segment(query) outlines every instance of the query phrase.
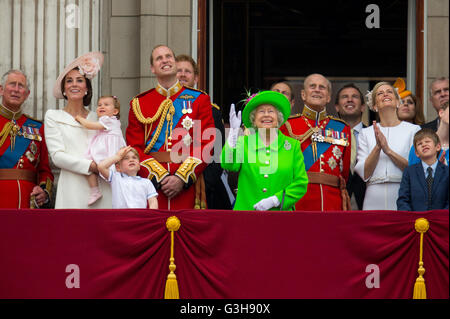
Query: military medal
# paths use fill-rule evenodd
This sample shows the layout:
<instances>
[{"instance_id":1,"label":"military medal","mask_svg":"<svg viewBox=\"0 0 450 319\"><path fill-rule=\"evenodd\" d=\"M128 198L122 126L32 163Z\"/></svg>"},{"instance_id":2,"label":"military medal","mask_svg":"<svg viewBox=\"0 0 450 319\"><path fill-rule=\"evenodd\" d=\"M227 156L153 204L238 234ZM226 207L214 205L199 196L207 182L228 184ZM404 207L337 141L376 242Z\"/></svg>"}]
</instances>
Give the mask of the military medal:
<instances>
[{"instance_id":1,"label":"military medal","mask_svg":"<svg viewBox=\"0 0 450 319\"><path fill-rule=\"evenodd\" d=\"M182 114L186 114L187 112L186 105L186 101L183 101L183 105Z\"/></svg>"},{"instance_id":2,"label":"military medal","mask_svg":"<svg viewBox=\"0 0 450 319\"><path fill-rule=\"evenodd\" d=\"M182 124L183 128L187 129L185 130L190 130L192 128L193 124L194 124L192 119L188 116L187 116L183 119Z\"/></svg>"},{"instance_id":3,"label":"military medal","mask_svg":"<svg viewBox=\"0 0 450 319\"><path fill-rule=\"evenodd\" d=\"M186 146L190 146L190 145L192 142L192 138L188 132L183 138L183 140L182 138L183 142Z\"/></svg>"},{"instance_id":4,"label":"military medal","mask_svg":"<svg viewBox=\"0 0 450 319\"><path fill-rule=\"evenodd\" d=\"M32 162L35 160L35 156L29 151L28 150L25 154L29 161Z\"/></svg>"},{"instance_id":5,"label":"military medal","mask_svg":"<svg viewBox=\"0 0 450 319\"><path fill-rule=\"evenodd\" d=\"M187 101L188 105L187 113L190 114L192 113L192 102L191 101Z\"/></svg>"},{"instance_id":6,"label":"military medal","mask_svg":"<svg viewBox=\"0 0 450 319\"><path fill-rule=\"evenodd\" d=\"M333 170L337 167L337 163L335 159L332 156L327 162L331 169Z\"/></svg>"},{"instance_id":7,"label":"military medal","mask_svg":"<svg viewBox=\"0 0 450 319\"><path fill-rule=\"evenodd\" d=\"M34 141L32 143L31 141L30 148L30 149L33 155L36 155L37 151L37 146Z\"/></svg>"},{"instance_id":8,"label":"military medal","mask_svg":"<svg viewBox=\"0 0 450 319\"><path fill-rule=\"evenodd\" d=\"M340 159L341 155L342 157L342 152L336 145L333 149L333 151L332 151L334 155L337 158L335 159Z\"/></svg>"}]
</instances>

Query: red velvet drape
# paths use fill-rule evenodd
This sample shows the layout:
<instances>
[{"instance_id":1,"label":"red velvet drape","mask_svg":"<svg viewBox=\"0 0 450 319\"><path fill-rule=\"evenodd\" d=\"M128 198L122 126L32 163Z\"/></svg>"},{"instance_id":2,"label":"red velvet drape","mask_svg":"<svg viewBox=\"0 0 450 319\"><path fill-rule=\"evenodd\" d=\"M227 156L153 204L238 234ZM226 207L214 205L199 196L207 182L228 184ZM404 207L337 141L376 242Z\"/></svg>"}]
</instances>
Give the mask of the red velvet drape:
<instances>
[{"instance_id":1,"label":"red velvet drape","mask_svg":"<svg viewBox=\"0 0 450 319\"><path fill-rule=\"evenodd\" d=\"M425 233L423 255L427 298L449 298L449 211L415 212L330 212L326 213L304 212L285 213L214 211L159 211L151 212L144 210L46 210L42 211L22 210L2 210L0 217L0 298L163 298L166 278L169 271L170 235L165 226L167 218L174 215L180 219L181 227L175 234L175 255L176 273L181 299L207 298L411 298L419 261L419 234L414 229L415 220L424 216L430 223L430 229ZM80 288L66 288L66 278L72 274L65 271L69 264L78 265L80 272ZM380 288L366 288L367 265L378 265Z\"/></svg>"}]
</instances>

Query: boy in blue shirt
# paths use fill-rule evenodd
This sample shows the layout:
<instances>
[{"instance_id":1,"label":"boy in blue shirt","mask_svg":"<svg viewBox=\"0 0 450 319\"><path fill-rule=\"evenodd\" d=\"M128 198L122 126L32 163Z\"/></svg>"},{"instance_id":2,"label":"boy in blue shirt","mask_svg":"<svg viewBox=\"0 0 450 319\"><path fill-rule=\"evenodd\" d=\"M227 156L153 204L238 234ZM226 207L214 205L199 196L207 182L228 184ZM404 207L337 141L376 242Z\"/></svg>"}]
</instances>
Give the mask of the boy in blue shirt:
<instances>
[{"instance_id":1,"label":"boy in blue shirt","mask_svg":"<svg viewBox=\"0 0 450 319\"><path fill-rule=\"evenodd\" d=\"M140 169L139 153L130 145L121 149L114 155L102 161L98 165L98 169L101 175L107 182L111 184L112 190L112 208L143 208L158 209L157 193L151 181L137 176ZM115 170L113 164L115 164Z\"/></svg>"},{"instance_id":2,"label":"boy in blue shirt","mask_svg":"<svg viewBox=\"0 0 450 319\"><path fill-rule=\"evenodd\" d=\"M404 211L423 211L437 209L449 209L449 168L436 159L441 147L438 135L431 129L424 128L417 132L414 137L415 154L420 158L421 162L407 167L404 171L399 191L399 196L397 200L397 209Z\"/></svg>"}]
</instances>

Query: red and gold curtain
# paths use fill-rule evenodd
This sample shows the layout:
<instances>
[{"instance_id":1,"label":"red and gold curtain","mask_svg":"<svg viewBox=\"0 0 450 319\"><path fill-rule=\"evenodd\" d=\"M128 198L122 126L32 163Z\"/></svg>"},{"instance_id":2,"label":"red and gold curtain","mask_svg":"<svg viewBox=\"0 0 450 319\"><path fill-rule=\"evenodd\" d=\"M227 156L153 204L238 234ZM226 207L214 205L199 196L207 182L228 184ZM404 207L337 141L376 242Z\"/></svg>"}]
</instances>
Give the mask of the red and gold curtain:
<instances>
[{"instance_id":1,"label":"red and gold curtain","mask_svg":"<svg viewBox=\"0 0 450 319\"><path fill-rule=\"evenodd\" d=\"M213 211L200 211L92 210L1 210L0 218L0 298L163 298L169 269L171 250L171 235L165 223L170 216L177 216L182 226L173 233L175 274L180 299L211 298L271 298L412 298L419 267L420 235L415 229L415 220L426 217L430 227L423 236L423 264L427 298L449 298L449 211L415 212L300 212L288 213ZM76 265L79 269L80 288L68 288L65 281L71 273L66 271L68 265ZM374 273L365 271L375 264L379 271L379 288L368 288L365 281Z\"/></svg>"}]
</instances>

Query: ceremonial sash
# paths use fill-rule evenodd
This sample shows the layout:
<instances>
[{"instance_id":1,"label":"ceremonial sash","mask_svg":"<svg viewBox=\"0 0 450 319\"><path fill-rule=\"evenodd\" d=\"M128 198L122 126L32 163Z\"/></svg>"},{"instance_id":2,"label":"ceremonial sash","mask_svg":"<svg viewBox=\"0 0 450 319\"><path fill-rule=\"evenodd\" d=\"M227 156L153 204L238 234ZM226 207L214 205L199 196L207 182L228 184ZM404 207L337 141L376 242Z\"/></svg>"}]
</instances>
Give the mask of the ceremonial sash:
<instances>
[{"instance_id":1,"label":"ceremonial sash","mask_svg":"<svg viewBox=\"0 0 450 319\"><path fill-rule=\"evenodd\" d=\"M188 89L184 89L182 93L177 97L173 103L175 109L175 113L172 120L173 124L172 127L175 128L181 118L184 114L182 112L184 104L191 103L191 107L199 95L200 96L201 92ZM168 128L167 120L165 120L159 136L150 152L155 152L159 151L162 146L164 145L165 141L166 134L165 133ZM146 144L147 146L152 139L156 131L156 128L152 133Z\"/></svg>"},{"instance_id":2,"label":"ceremonial sash","mask_svg":"<svg viewBox=\"0 0 450 319\"><path fill-rule=\"evenodd\" d=\"M304 157L305 169L307 171L314 165L315 161L312 146L312 142L303 152ZM325 128L325 130L330 129L337 132L341 132L345 128L345 124L341 122L332 120L330 120ZM324 142L318 142L316 143L317 147L317 158L321 158L319 157L326 152L332 145L332 144Z\"/></svg>"},{"instance_id":3,"label":"ceremonial sash","mask_svg":"<svg viewBox=\"0 0 450 319\"><path fill-rule=\"evenodd\" d=\"M26 138L22 135L17 135L15 138L15 145L14 150L11 150L11 146L7 147L5 151L0 158L0 168L13 168L16 164L20 158L25 152L31 142L32 138ZM37 130L38 132L42 125L41 121L40 123L31 119L27 119L21 128L22 133L26 135L31 136L28 128L32 128Z\"/></svg>"}]
</instances>

